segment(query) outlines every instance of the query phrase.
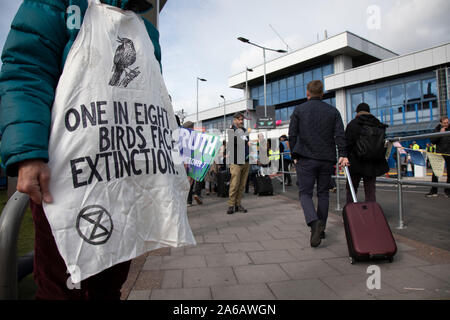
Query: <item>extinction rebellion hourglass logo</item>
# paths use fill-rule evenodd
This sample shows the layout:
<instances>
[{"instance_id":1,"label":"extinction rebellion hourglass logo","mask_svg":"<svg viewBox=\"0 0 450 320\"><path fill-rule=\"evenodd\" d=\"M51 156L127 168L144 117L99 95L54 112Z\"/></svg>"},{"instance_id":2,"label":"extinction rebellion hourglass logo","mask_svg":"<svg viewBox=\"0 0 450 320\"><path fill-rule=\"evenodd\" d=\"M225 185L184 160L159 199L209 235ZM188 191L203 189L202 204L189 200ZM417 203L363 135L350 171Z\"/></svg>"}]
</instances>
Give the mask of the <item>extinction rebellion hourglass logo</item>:
<instances>
[{"instance_id":1,"label":"extinction rebellion hourglass logo","mask_svg":"<svg viewBox=\"0 0 450 320\"><path fill-rule=\"evenodd\" d=\"M133 41L127 38L122 38L118 36L118 40L117 40L120 44L117 48L115 52L113 63L112 71L113 73L109 83L110 86L122 87L126 87L130 82L140 74L139 67L135 67L134 69L129 69L136 61L136 52Z\"/></svg>"},{"instance_id":2,"label":"extinction rebellion hourglass logo","mask_svg":"<svg viewBox=\"0 0 450 320\"><path fill-rule=\"evenodd\" d=\"M100 245L106 243L110 237L112 233L113 229L113 222L110 215L105 208L98 205L91 205L82 209L77 218L76 227L78 233L84 240L90 244L95 245Z\"/></svg>"}]
</instances>

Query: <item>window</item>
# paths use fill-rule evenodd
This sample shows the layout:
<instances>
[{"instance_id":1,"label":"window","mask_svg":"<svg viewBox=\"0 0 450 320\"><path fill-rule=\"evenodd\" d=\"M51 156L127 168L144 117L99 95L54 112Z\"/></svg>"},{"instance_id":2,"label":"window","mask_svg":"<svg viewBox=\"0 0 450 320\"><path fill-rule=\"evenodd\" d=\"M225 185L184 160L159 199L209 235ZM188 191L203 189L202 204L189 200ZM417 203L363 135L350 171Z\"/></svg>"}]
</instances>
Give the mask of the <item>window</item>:
<instances>
[{"instance_id":1,"label":"window","mask_svg":"<svg viewBox=\"0 0 450 320\"><path fill-rule=\"evenodd\" d=\"M281 110L280 108L281 114L281 120L283 121L287 121L288 119L288 109L286 108L282 108Z\"/></svg>"},{"instance_id":2,"label":"window","mask_svg":"<svg viewBox=\"0 0 450 320\"><path fill-rule=\"evenodd\" d=\"M288 101L291 101L296 99L295 94L295 88L289 88L288 91Z\"/></svg>"},{"instance_id":3,"label":"window","mask_svg":"<svg viewBox=\"0 0 450 320\"><path fill-rule=\"evenodd\" d=\"M258 99L259 97L259 89L258 87L255 87L251 88L251 98L254 99Z\"/></svg>"},{"instance_id":4,"label":"window","mask_svg":"<svg viewBox=\"0 0 450 320\"><path fill-rule=\"evenodd\" d=\"M277 109L276 108L275 115L276 120L281 120L281 109Z\"/></svg>"},{"instance_id":5,"label":"window","mask_svg":"<svg viewBox=\"0 0 450 320\"><path fill-rule=\"evenodd\" d=\"M425 118L425 120L430 120L430 121L439 119L439 112L437 102L437 100L431 100L423 102L423 118Z\"/></svg>"},{"instance_id":6,"label":"window","mask_svg":"<svg viewBox=\"0 0 450 320\"><path fill-rule=\"evenodd\" d=\"M364 102L368 103L371 108L371 112L378 117L381 121L390 125L400 125L404 124L430 121L438 119L439 115L437 100L437 93L436 80L430 72L421 76L417 75L402 79L397 79L395 84L390 85L381 83L377 85L371 85L367 87L356 88L350 91L351 108L348 108L349 116L354 118L354 112L357 105L361 99L361 91L365 90L362 95Z\"/></svg>"},{"instance_id":7,"label":"window","mask_svg":"<svg viewBox=\"0 0 450 320\"><path fill-rule=\"evenodd\" d=\"M364 102L368 104L371 110L371 113L376 116L377 108L376 109L377 103L377 99L376 101L377 95L377 94L376 90L373 90L369 91L365 91L364 94Z\"/></svg>"},{"instance_id":8,"label":"window","mask_svg":"<svg viewBox=\"0 0 450 320\"><path fill-rule=\"evenodd\" d=\"M387 110L388 110L391 115L391 120L392 122L387 124L394 125L396 125L403 124L405 120L404 113L404 106L398 106L396 107L388 107L384 109Z\"/></svg>"},{"instance_id":9,"label":"window","mask_svg":"<svg viewBox=\"0 0 450 320\"><path fill-rule=\"evenodd\" d=\"M277 81L271 83L272 90L272 94L279 93L279 82Z\"/></svg>"},{"instance_id":10,"label":"window","mask_svg":"<svg viewBox=\"0 0 450 320\"><path fill-rule=\"evenodd\" d=\"M421 92L420 86L420 82L418 81L412 81L414 82L410 82L406 83L406 98L408 102L420 100L422 95Z\"/></svg>"},{"instance_id":11,"label":"window","mask_svg":"<svg viewBox=\"0 0 450 320\"><path fill-rule=\"evenodd\" d=\"M294 76L290 76L292 77L287 78L287 88L290 89L295 88L295 80Z\"/></svg>"},{"instance_id":12,"label":"window","mask_svg":"<svg viewBox=\"0 0 450 320\"><path fill-rule=\"evenodd\" d=\"M384 87L386 88L381 88L377 90L377 95L378 107L381 107L390 106L390 92L389 87Z\"/></svg>"},{"instance_id":13,"label":"window","mask_svg":"<svg viewBox=\"0 0 450 320\"><path fill-rule=\"evenodd\" d=\"M264 106L264 96L261 96L258 100L258 105L260 106Z\"/></svg>"},{"instance_id":14,"label":"window","mask_svg":"<svg viewBox=\"0 0 450 320\"><path fill-rule=\"evenodd\" d=\"M301 86L303 86L303 75L302 73L295 76L295 85L296 87Z\"/></svg>"},{"instance_id":15,"label":"window","mask_svg":"<svg viewBox=\"0 0 450 320\"><path fill-rule=\"evenodd\" d=\"M352 104L352 112L355 112L358 105L363 102L363 97L362 93L356 93L358 94L353 94L351 98Z\"/></svg>"},{"instance_id":16,"label":"window","mask_svg":"<svg viewBox=\"0 0 450 320\"><path fill-rule=\"evenodd\" d=\"M264 96L264 85L260 85L262 86L259 86L259 96L260 98Z\"/></svg>"},{"instance_id":17,"label":"window","mask_svg":"<svg viewBox=\"0 0 450 320\"><path fill-rule=\"evenodd\" d=\"M282 90L286 90L287 88L286 83L286 79L282 79L280 80L279 81L279 87L280 91Z\"/></svg>"},{"instance_id":18,"label":"window","mask_svg":"<svg viewBox=\"0 0 450 320\"><path fill-rule=\"evenodd\" d=\"M391 87L391 101L392 105L403 105L405 101L404 88L403 84L398 85L392 86Z\"/></svg>"},{"instance_id":19,"label":"window","mask_svg":"<svg viewBox=\"0 0 450 320\"><path fill-rule=\"evenodd\" d=\"M274 93L272 93L272 103L273 105L281 103L280 102L280 93L278 92Z\"/></svg>"},{"instance_id":20,"label":"window","mask_svg":"<svg viewBox=\"0 0 450 320\"><path fill-rule=\"evenodd\" d=\"M407 102L406 111L407 112L406 116L407 122L418 122L421 115L421 111L422 107L421 102L421 96L420 81L414 81L406 83L406 98Z\"/></svg>"},{"instance_id":21,"label":"window","mask_svg":"<svg viewBox=\"0 0 450 320\"><path fill-rule=\"evenodd\" d=\"M297 86L295 90L295 95L296 99L301 99L305 98L305 94L304 87L303 85L301 86Z\"/></svg>"},{"instance_id":22,"label":"window","mask_svg":"<svg viewBox=\"0 0 450 320\"><path fill-rule=\"evenodd\" d=\"M323 77L333 74L333 64L329 64L324 66L322 68Z\"/></svg>"},{"instance_id":23,"label":"window","mask_svg":"<svg viewBox=\"0 0 450 320\"><path fill-rule=\"evenodd\" d=\"M287 90L280 90L280 98L279 103L282 103L287 102Z\"/></svg>"},{"instance_id":24,"label":"window","mask_svg":"<svg viewBox=\"0 0 450 320\"><path fill-rule=\"evenodd\" d=\"M430 79L424 80L422 82L422 87L423 99L435 99L437 96L437 94L436 79L434 78Z\"/></svg>"},{"instance_id":25,"label":"window","mask_svg":"<svg viewBox=\"0 0 450 320\"><path fill-rule=\"evenodd\" d=\"M313 80L313 78L312 71L308 71L304 73L304 85L306 85Z\"/></svg>"},{"instance_id":26,"label":"window","mask_svg":"<svg viewBox=\"0 0 450 320\"><path fill-rule=\"evenodd\" d=\"M322 77L322 72L321 68L315 68L313 71L313 80L323 80Z\"/></svg>"},{"instance_id":27,"label":"window","mask_svg":"<svg viewBox=\"0 0 450 320\"><path fill-rule=\"evenodd\" d=\"M268 90L266 96L267 101L267 105L272 105L272 95Z\"/></svg>"}]
</instances>

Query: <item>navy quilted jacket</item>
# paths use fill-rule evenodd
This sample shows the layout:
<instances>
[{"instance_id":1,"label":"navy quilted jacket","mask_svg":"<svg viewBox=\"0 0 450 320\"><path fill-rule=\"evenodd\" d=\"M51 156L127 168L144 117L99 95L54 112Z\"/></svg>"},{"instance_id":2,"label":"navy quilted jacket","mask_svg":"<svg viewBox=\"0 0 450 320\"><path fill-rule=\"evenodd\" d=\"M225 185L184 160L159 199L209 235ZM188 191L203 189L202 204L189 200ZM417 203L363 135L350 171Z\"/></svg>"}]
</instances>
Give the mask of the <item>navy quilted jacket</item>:
<instances>
[{"instance_id":1,"label":"navy quilted jacket","mask_svg":"<svg viewBox=\"0 0 450 320\"><path fill-rule=\"evenodd\" d=\"M80 29L66 27L73 11L67 9L71 6L80 7L81 19L84 15L88 4L87 0L24 0L14 19L2 53L2 67L0 75L0 136L2 136L1 151L2 164L6 169L8 175L13 176L17 175L17 162L29 159L43 159L48 162L48 146L51 118L51 108L53 104L56 87L68 53ZM101 0L103 3L134 11L138 13L143 13L152 7L146 0ZM144 19L147 31L154 45L156 58L160 63L161 57L158 31L150 22Z\"/></svg>"},{"instance_id":2,"label":"navy quilted jacket","mask_svg":"<svg viewBox=\"0 0 450 320\"><path fill-rule=\"evenodd\" d=\"M341 158L347 156L343 124L341 116L338 110L334 107L322 101L318 98L311 98L310 100L296 107L290 119L289 134L289 142L291 149L292 159L299 159L300 157L337 162L336 151L336 144Z\"/></svg>"}]
</instances>

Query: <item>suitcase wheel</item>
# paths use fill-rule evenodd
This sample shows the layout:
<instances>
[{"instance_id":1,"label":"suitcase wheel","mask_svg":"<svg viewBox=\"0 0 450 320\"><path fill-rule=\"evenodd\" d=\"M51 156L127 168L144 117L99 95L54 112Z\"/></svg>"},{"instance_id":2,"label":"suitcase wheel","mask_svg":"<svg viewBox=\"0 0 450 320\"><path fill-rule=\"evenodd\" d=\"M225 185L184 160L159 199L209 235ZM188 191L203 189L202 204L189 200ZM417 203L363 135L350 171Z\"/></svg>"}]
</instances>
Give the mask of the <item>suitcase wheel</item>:
<instances>
[{"instance_id":1,"label":"suitcase wheel","mask_svg":"<svg viewBox=\"0 0 450 320\"><path fill-rule=\"evenodd\" d=\"M393 257L392 256L388 258L389 263L392 263L393 261Z\"/></svg>"},{"instance_id":2,"label":"suitcase wheel","mask_svg":"<svg viewBox=\"0 0 450 320\"><path fill-rule=\"evenodd\" d=\"M352 265L356 263L356 261L353 257L349 257L350 262Z\"/></svg>"}]
</instances>

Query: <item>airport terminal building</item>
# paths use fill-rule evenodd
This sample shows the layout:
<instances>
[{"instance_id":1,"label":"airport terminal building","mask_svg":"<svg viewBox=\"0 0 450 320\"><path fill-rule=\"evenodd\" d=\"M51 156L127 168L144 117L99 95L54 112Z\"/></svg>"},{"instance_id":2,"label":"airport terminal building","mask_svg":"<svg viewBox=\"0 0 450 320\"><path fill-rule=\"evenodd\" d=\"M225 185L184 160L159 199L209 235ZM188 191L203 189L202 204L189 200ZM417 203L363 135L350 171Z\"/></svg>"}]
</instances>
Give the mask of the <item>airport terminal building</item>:
<instances>
[{"instance_id":1,"label":"airport terminal building","mask_svg":"<svg viewBox=\"0 0 450 320\"><path fill-rule=\"evenodd\" d=\"M250 66L252 72L245 71L229 77L229 87L243 89L243 99L228 102L207 110L199 111L198 118L204 130L216 129L222 131L225 119L227 127L231 124L233 113L240 111L246 113L249 119L245 125L251 129L252 136L260 131L267 132L267 138L275 138L288 132L290 116L296 106L306 102L306 85L313 80L323 80L325 90L324 101L339 109L345 125L355 117L356 106L363 101L370 105L372 113L384 123L389 125L387 132L390 137L432 132L439 121L440 116L450 114L450 43L403 55L399 55L391 51L354 34L346 31L301 49L287 53L273 60L266 62L266 97L268 106L275 106L275 117L278 122L276 129L266 130L256 130L256 110L264 107L264 65ZM196 121L197 113L187 115L185 121Z\"/></svg>"}]
</instances>

